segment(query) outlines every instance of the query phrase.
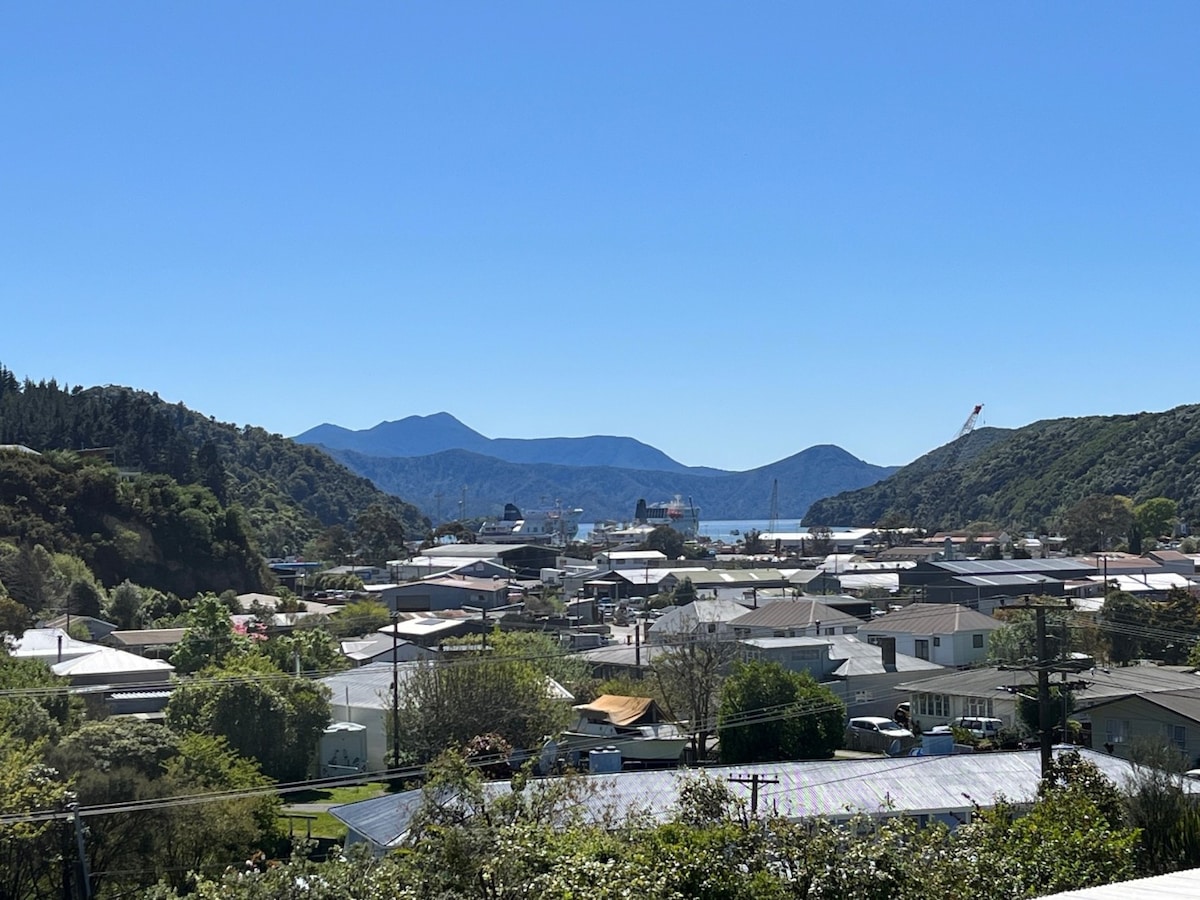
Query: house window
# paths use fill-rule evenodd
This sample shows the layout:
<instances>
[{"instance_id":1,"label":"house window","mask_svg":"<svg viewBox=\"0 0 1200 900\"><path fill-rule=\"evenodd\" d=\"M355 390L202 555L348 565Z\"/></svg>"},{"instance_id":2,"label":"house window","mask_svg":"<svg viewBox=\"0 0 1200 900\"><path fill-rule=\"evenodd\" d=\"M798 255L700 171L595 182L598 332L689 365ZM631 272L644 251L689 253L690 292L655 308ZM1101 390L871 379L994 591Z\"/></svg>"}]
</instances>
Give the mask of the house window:
<instances>
[{"instance_id":1,"label":"house window","mask_svg":"<svg viewBox=\"0 0 1200 900\"><path fill-rule=\"evenodd\" d=\"M929 660L930 656L930 648L928 639L917 639L915 642L915 656L920 659Z\"/></svg>"},{"instance_id":2,"label":"house window","mask_svg":"<svg viewBox=\"0 0 1200 900\"><path fill-rule=\"evenodd\" d=\"M932 640L933 640L933 647L940 647L941 643L940 636L934 636Z\"/></svg>"},{"instance_id":3,"label":"house window","mask_svg":"<svg viewBox=\"0 0 1200 900\"><path fill-rule=\"evenodd\" d=\"M976 633L972 635L972 645L974 649L984 649L984 635L981 633Z\"/></svg>"},{"instance_id":4,"label":"house window","mask_svg":"<svg viewBox=\"0 0 1200 900\"><path fill-rule=\"evenodd\" d=\"M836 634L836 628L826 628L823 633L828 636Z\"/></svg>"},{"instance_id":5,"label":"house window","mask_svg":"<svg viewBox=\"0 0 1200 900\"><path fill-rule=\"evenodd\" d=\"M817 660L820 656L818 648L802 648L791 651L790 656L791 661L795 662Z\"/></svg>"},{"instance_id":6,"label":"house window","mask_svg":"<svg viewBox=\"0 0 1200 900\"><path fill-rule=\"evenodd\" d=\"M882 635L868 635L867 639L867 643L871 645L878 646L882 645L883 637Z\"/></svg>"},{"instance_id":7,"label":"house window","mask_svg":"<svg viewBox=\"0 0 1200 900\"><path fill-rule=\"evenodd\" d=\"M992 698L987 698L967 697L965 703L965 712L967 716L977 717L994 718L994 706Z\"/></svg>"},{"instance_id":8,"label":"house window","mask_svg":"<svg viewBox=\"0 0 1200 900\"><path fill-rule=\"evenodd\" d=\"M933 694L918 694L916 698L917 712L918 716L928 716L938 718L948 718L950 714L950 699L947 695Z\"/></svg>"},{"instance_id":9,"label":"house window","mask_svg":"<svg viewBox=\"0 0 1200 900\"><path fill-rule=\"evenodd\" d=\"M1129 741L1131 732L1130 720L1120 720L1108 718L1105 721L1105 729L1106 743L1115 744L1125 743Z\"/></svg>"},{"instance_id":10,"label":"house window","mask_svg":"<svg viewBox=\"0 0 1200 900\"><path fill-rule=\"evenodd\" d=\"M1186 751L1187 737L1187 731L1186 726L1166 724L1165 727L1167 740L1171 743L1180 751Z\"/></svg>"}]
</instances>

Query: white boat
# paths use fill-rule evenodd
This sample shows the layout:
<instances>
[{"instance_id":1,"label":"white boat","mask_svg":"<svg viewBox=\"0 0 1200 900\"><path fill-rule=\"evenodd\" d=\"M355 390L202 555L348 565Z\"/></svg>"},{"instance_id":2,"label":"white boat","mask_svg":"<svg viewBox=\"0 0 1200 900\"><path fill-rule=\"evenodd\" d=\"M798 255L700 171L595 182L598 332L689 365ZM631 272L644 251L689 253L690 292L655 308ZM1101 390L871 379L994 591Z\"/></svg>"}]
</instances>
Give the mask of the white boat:
<instances>
[{"instance_id":1,"label":"white boat","mask_svg":"<svg viewBox=\"0 0 1200 900\"><path fill-rule=\"evenodd\" d=\"M639 500L634 515L634 523L655 526L668 525L689 539L693 539L699 535L699 509L690 500L686 502L677 494L672 500L649 505L644 500Z\"/></svg>"},{"instance_id":2,"label":"white boat","mask_svg":"<svg viewBox=\"0 0 1200 900\"><path fill-rule=\"evenodd\" d=\"M652 699L614 695L602 695L590 703L574 706L579 718L572 728L563 733L562 740L567 751L585 754L590 750L614 747L621 752L623 760L639 763L676 764L690 738L677 725L663 721L661 712Z\"/></svg>"},{"instance_id":3,"label":"white boat","mask_svg":"<svg viewBox=\"0 0 1200 900\"><path fill-rule=\"evenodd\" d=\"M477 536L479 541L485 543L546 543L565 545L577 536L580 517L584 511L580 508L564 508L560 505L551 508L527 510L523 513L515 504L507 503L502 518L482 523Z\"/></svg>"}]
</instances>

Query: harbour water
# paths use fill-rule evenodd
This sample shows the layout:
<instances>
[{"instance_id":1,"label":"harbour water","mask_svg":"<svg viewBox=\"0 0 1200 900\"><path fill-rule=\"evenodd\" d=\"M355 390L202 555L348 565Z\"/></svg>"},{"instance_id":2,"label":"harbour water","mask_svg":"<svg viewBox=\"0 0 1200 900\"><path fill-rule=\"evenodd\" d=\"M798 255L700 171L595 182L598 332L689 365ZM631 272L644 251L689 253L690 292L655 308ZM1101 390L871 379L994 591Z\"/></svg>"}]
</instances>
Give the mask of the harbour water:
<instances>
[{"instance_id":1,"label":"harbour water","mask_svg":"<svg viewBox=\"0 0 1200 900\"><path fill-rule=\"evenodd\" d=\"M700 534L714 541L720 540L726 543L733 543L748 532L753 530L769 532L771 523L767 519L745 520L719 520L707 521L700 519ZM780 517L776 526L779 531L784 532L803 531L798 519ZM581 523L579 527L579 538L585 540L593 528L593 523ZM842 530L834 527L833 531Z\"/></svg>"}]
</instances>

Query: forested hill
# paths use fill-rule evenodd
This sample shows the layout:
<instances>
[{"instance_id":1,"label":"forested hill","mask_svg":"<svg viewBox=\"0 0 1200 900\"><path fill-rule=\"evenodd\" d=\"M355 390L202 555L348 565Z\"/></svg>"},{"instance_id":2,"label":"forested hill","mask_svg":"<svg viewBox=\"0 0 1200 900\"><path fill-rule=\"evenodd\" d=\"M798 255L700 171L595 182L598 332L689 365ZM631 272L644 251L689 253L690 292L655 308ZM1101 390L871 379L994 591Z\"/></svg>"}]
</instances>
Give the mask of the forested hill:
<instances>
[{"instance_id":1,"label":"forested hill","mask_svg":"<svg viewBox=\"0 0 1200 900\"><path fill-rule=\"evenodd\" d=\"M430 527L417 508L376 488L370 481L353 473L318 448L301 445L257 427L221 423L178 404L169 404L153 394L117 386L87 388L59 386L56 382L21 381L0 365L0 444L20 444L39 451L109 448L117 468L167 475L183 485L199 484L209 488L221 503L241 506L259 548L268 556L296 552L329 525L350 523L362 511L377 503L400 519L409 535L424 535Z\"/></svg>"},{"instance_id":2,"label":"forested hill","mask_svg":"<svg viewBox=\"0 0 1200 900\"><path fill-rule=\"evenodd\" d=\"M40 598L36 589L21 590L38 579L23 578L39 558L28 551L39 546L49 553L66 553L81 559L100 582L109 588L126 580L188 598L202 591L262 591L270 580L240 510L222 506L209 490L199 485L181 485L167 475L145 475L123 481L114 467L102 461L84 459L63 450L37 454L0 449L0 568L6 587L19 593L23 601L37 609Z\"/></svg>"},{"instance_id":3,"label":"forested hill","mask_svg":"<svg viewBox=\"0 0 1200 900\"><path fill-rule=\"evenodd\" d=\"M887 479L869 487L832 496L812 504L804 524L912 524L928 529L951 529L981 520L1020 530L1054 526L1056 517L1077 501L1091 494L1123 495L1138 501L1161 495L1179 502L1179 516L1187 522L1200 518L1200 406L1190 405L1159 413L1043 420L1015 430L982 429L916 460Z\"/></svg>"}]
</instances>

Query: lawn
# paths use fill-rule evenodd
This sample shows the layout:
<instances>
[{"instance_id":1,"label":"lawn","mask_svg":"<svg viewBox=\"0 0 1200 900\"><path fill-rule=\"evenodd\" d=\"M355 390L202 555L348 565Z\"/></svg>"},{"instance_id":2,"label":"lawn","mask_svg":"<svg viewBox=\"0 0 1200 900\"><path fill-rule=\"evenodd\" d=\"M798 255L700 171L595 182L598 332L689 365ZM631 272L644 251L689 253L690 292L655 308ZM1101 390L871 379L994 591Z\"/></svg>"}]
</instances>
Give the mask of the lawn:
<instances>
[{"instance_id":1,"label":"lawn","mask_svg":"<svg viewBox=\"0 0 1200 900\"><path fill-rule=\"evenodd\" d=\"M380 782L369 782L365 784L288 793L284 797L285 805L317 803L327 803L333 805L355 802L379 796L386 792L386 783Z\"/></svg>"},{"instance_id":2,"label":"lawn","mask_svg":"<svg viewBox=\"0 0 1200 900\"><path fill-rule=\"evenodd\" d=\"M300 813L289 815L285 813L279 817L280 831L298 838L310 836L314 839L325 838L335 840L343 840L346 836L348 828L328 812Z\"/></svg>"},{"instance_id":3,"label":"lawn","mask_svg":"<svg viewBox=\"0 0 1200 900\"><path fill-rule=\"evenodd\" d=\"M281 829L300 838L310 833L313 838L343 839L346 834L346 827L327 811L286 813L286 805L299 804L327 804L331 806L359 801L383 795L386 791L386 784L381 782L370 782L366 784L290 793L284 796L285 810L280 817Z\"/></svg>"}]
</instances>

